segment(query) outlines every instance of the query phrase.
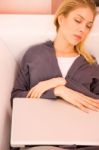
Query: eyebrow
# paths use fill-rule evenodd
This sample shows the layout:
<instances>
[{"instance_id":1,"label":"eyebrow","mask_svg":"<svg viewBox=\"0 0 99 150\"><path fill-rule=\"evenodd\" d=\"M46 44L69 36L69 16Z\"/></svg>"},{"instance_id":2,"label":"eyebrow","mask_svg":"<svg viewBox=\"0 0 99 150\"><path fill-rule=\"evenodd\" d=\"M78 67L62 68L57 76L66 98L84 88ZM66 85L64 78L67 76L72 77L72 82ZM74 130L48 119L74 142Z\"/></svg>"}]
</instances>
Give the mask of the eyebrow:
<instances>
[{"instance_id":1,"label":"eyebrow","mask_svg":"<svg viewBox=\"0 0 99 150\"><path fill-rule=\"evenodd\" d=\"M78 14L78 17L79 15L82 19L86 20L84 17ZM89 21L89 23L93 23L93 21Z\"/></svg>"}]
</instances>

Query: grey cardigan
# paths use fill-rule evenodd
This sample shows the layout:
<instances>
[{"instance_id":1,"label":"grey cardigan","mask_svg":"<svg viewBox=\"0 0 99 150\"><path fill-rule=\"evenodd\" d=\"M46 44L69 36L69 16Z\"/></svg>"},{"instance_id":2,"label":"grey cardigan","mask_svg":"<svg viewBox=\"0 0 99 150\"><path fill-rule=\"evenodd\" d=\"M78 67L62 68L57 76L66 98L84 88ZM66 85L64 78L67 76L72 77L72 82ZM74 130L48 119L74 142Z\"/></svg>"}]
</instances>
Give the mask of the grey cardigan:
<instances>
[{"instance_id":1,"label":"grey cardigan","mask_svg":"<svg viewBox=\"0 0 99 150\"><path fill-rule=\"evenodd\" d=\"M62 75L59 67L58 64L56 56L55 51L53 44L53 42L49 41L48 40L47 42L37 45L30 47L26 53L25 54L22 60L20 69L19 69L15 82L13 90L11 96L11 102L14 97L25 97L30 89L34 86L41 81L42 81L57 77L62 77ZM87 62L83 56L79 56L74 62L68 72L65 78L67 82L65 86L74 90L82 93L88 96L98 99L99 97L99 67L97 63L91 65ZM52 99L56 99L56 97L53 92L53 89L51 89L47 91L42 95L42 98Z\"/></svg>"}]
</instances>

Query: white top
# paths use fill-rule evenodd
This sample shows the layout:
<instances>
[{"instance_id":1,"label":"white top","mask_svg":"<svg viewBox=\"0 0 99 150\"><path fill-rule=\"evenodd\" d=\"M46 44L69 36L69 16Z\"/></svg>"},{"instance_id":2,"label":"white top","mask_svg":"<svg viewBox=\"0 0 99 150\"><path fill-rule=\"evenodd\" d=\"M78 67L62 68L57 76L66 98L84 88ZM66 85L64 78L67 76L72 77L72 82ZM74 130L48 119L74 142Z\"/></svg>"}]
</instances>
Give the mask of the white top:
<instances>
[{"instance_id":1,"label":"white top","mask_svg":"<svg viewBox=\"0 0 99 150\"><path fill-rule=\"evenodd\" d=\"M74 61L75 61L78 56L73 56L75 57L57 57L58 64L61 71L63 77L65 78L67 73L72 65Z\"/></svg>"}]
</instances>

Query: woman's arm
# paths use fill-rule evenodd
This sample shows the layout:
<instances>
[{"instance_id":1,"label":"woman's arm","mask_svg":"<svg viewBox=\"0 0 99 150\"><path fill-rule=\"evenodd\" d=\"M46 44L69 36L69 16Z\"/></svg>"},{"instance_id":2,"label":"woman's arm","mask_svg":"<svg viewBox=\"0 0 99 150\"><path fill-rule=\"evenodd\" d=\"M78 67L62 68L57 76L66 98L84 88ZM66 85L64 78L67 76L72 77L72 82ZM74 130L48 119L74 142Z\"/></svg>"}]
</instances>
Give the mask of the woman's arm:
<instances>
[{"instance_id":1,"label":"woman's arm","mask_svg":"<svg viewBox=\"0 0 99 150\"><path fill-rule=\"evenodd\" d=\"M93 98L87 96L83 94L68 88L64 86L58 86L60 87L56 87L54 90L54 93L55 95L60 97L71 104L84 111L84 112L88 112L90 110L98 111L99 109L99 101Z\"/></svg>"},{"instance_id":2,"label":"woman's arm","mask_svg":"<svg viewBox=\"0 0 99 150\"><path fill-rule=\"evenodd\" d=\"M39 45L33 46L31 48L27 50L27 51L22 59L20 66L20 69L18 69L18 74L17 72L16 79L14 85L14 87L11 94L11 103L13 102L13 98L16 97L26 97L28 93L31 89L33 87L38 84L41 87L42 87L43 84L44 88L40 88L42 89L40 90L42 94L41 97L44 98L52 99L56 99L56 96L54 95L53 88L54 87L56 86L57 82L61 82L58 85L62 82L65 82L65 80L61 78L55 79L57 80L53 79L54 80L50 81L50 84L44 81L47 79L47 76L49 80L49 77L52 78L54 77L54 74L53 77L52 76L52 72L50 76L50 73L52 68L49 68L49 64L48 66L45 60L46 57L50 58L49 57L49 56L47 52L46 53L46 49L44 50L43 44ZM48 69L49 73L47 73L42 69ZM41 49L43 49L43 51L44 55L41 55L42 53ZM47 86L47 90L46 88Z\"/></svg>"},{"instance_id":3,"label":"woman's arm","mask_svg":"<svg viewBox=\"0 0 99 150\"><path fill-rule=\"evenodd\" d=\"M72 104L73 105L86 112L88 112L89 108L91 110L97 111L99 108L99 101L93 98L87 96L79 92L73 90L64 86L66 84L66 80L64 78L58 77L60 78L55 78L45 81L43 81L39 83L30 90L27 96L27 97L34 98L38 98L42 96L43 98L43 94L50 89L53 88L54 92L54 95L57 97L59 97Z\"/></svg>"},{"instance_id":4,"label":"woman's arm","mask_svg":"<svg viewBox=\"0 0 99 150\"><path fill-rule=\"evenodd\" d=\"M52 89L58 86L65 85L66 84L66 80L65 79L61 77L56 77L58 78L53 78L48 80L39 82L37 85L30 89L30 90L27 95L27 98L41 98L39 97L44 96L44 93L51 89Z\"/></svg>"},{"instance_id":5,"label":"woman's arm","mask_svg":"<svg viewBox=\"0 0 99 150\"><path fill-rule=\"evenodd\" d=\"M28 92L30 82L28 81L30 81L29 78L28 69L25 65L25 68L19 68L17 73L14 85L11 95L11 106L13 102L13 98L18 97L26 97L26 96Z\"/></svg>"}]
</instances>

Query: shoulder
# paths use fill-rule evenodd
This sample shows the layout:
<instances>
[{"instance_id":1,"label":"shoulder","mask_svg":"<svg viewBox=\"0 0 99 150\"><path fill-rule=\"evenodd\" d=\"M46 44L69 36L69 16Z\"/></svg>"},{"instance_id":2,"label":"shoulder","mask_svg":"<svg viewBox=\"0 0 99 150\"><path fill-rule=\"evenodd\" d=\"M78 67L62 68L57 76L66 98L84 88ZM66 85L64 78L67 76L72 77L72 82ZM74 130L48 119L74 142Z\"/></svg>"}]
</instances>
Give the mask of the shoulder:
<instances>
[{"instance_id":1,"label":"shoulder","mask_svg":"<svg viewBox=\"0 0 99 150\"><path fill-rule=\"evenodd\" d=\"M42 53L42 52L45 48L44 47L44 43L39 43L41 44L38 44L30 46L24 55L24 59L25 58L29 57L30 58L34 56Z\"/></svg>"},{"instance_id":2,"label":"shoulder","mask_svg":"<svg viewBox=\"0 0 99 150\"><path fill-rule=\"evenodd\" d=\"M91 54L90 55L92 58L91 62L88 61L87 58L83 57L85 56L80 55L80 58L82 63L87 65L91 67L92 66L94 66L98 64L96 57Z\"/></svg>"},{"instance_id":3,"label":"shoulder","mask_svg":"<svg viewBox=\"0 0 99 150\"><path fill-rule=\"evenodd\" d=\"M78 58L77 64L81 70L83 70L89 72L91 74L93 74L93 72L97 71L95 70L99 70L98 67L99 69L99 66L97 62L97 61L94 56L91 57L93 57L95 61L93 63L89 63L85 58L84 56L80 55L79 60Z\"/></svg>"},{"instance_id":4,"label":"shoulder","mask_svg":"<svg viewBox=\"0 0 99 150\"><path fill-rule=\"evenodd\" d=\"M90 68L91 69L90 74L92 74L92 77L95 78L99 78L99 65L97 60L95 56L91 55L93 57L94 61L92 64L88 64L88 65Z\"/></svg>"},{"instance_id":5,"label":"shoulder","mask_svg":"<svg viewBox=\"0 0 99 150\"><path fill-rule=\"evenodd\" d=\"M45 56L43 55L47 55L47 53L50 49L49 41L46 42L42 43L41 43L34 45L33 45L30 47L28 49L25 53L23 57L22 61L26 62L30 61L29 62L35 58Z\"/></svg>"},{"instance_id":6,"label":"shoulder","mask_svg":"<svg viewBox=\"0 0 99 150\"><path fill-rule=\"evenodd\" d=\"M77 63L78 66L80 71L84 70L82 71L86 72L84 73L87 74L93 78L99 78L99 63L98 65L97 61L94 56L93 56L95 60L95 62L91 64L82 56L80 56Z\"/></svg>"}]
</instances>

